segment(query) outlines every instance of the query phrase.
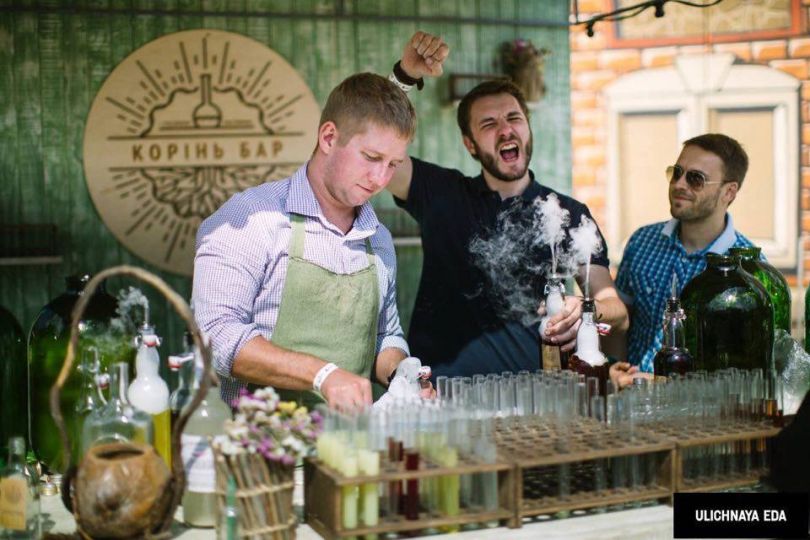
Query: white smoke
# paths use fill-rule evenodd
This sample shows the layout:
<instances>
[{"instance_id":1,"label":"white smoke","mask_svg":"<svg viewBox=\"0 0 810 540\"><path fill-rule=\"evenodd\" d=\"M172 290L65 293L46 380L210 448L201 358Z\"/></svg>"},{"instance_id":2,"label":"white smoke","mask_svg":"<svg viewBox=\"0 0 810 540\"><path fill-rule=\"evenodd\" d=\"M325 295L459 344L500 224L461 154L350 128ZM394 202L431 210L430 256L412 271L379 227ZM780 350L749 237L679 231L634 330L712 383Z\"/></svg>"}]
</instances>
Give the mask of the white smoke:
<instances>
[{"instance_id":1,"label":"white smoke","mask_svg":"<svg viewBox=\"0 0 810 540\"><path fill-rule=\"evenodd\" d=\"M584 294L589 297L589 283L590 265L592 257L599 254L602 250L602 244L596 224L586 216L582 215L580 221L580 225L576 228L569 231L571 239L569 255L565 259L572 271L574 271L581 265L585 265L586 269Z\"/></svg>"},{"instance_id":2,"label":"white smoke","mask_svg":"<svg viewBox=\"0 0 810 540\"><path fill-rule=\"evenodd\" d=\"M558 247L565 237L565 228L569 223L570 215L569 211L564 209L560 206L558 197L552 193L545 199L538 198L533 201L535 222L538 226L539 232L533 244L546 245L550 247L552 256L551 267L551 272L555 274L557 270L558 252Z\"/></svg>"},{"instance_id":3,"label":"white smoke","mask_svg":"<svg viewBox=\"0 0 810 540\"><path fill-rule=\"evenodd\" d=\"M589 269L591 258L601 252L603 248L596 224L584 215L576 229L567 229L570 221L570 212L561 207L557 195L551 194L545 199L536 198L530 208L516 204L500 214L494 231L487 236L474 238L469 247L473 263L486 277L486 284L477 294L486 294L491 300L502 319L519 321L527 327L541 321L536 311L545 294L540 286L552 273L563 277L575 275L582 265L586 265L586 284L589 280ZM547 246L551 252L551 261L540 262L540 255Z\"/></svg>"},{"instance_id":4,"label":"white smoke","mask_svg":"<svg viewBox=\"0 0 810 540\"><path fill-rule=\"evenodd\" d=\"M116 296L118 305L116 311L117 316L110 320L109 325L93 325L82 334L83 346L93 345L97 348L102 359L102 363L106 366L109 362L128 361L134 356L135 351L133 337L138 334L140 324L148 318L149 302L147 298L140 289L131 286L127 289L121 289Z\"/></svg>"},{"instance_id":5,"label":"white smoke","mask_svg":"<svg viewBox=\"0 0 810 540\"><path fill-rule=\"evenodd\" d=\"M121 289L117 295L118 305L116 312L118 316L111 321L111 328L114 330L123 334L132 334L136 333L139 326L138 321L148 322L149 312L149 302L147 298L140 289L131 286L127 289ZM143 309L135 310L139 305Z\"/></svg>"}]
</instances>

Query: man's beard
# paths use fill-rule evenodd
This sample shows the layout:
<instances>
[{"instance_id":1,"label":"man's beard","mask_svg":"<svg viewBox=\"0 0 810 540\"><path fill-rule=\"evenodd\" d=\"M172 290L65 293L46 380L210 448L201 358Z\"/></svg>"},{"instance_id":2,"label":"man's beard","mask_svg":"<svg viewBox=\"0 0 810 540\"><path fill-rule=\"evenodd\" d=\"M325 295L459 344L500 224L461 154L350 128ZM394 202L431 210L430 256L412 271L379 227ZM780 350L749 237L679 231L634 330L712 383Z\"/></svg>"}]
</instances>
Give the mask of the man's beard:
<instances>
[{"instance_id":1,"label":"man's beard","mask_svg":"<svg viewBox=\"0 0 810 540\"><path fill-rule=\"evenodd\" d=\"M671 214L677 219L681 221L699 221L711 215L714 211L719 203L720 191L718 190L715 197L708 197L698 202L692 201L692 206L686 209L674 210L672 203L671 204Z\"/></svg>"},{"instance_id":2,"label":"man's beard","mask_svg":"<svg viewBox=\"0 0 810 540\"><path fill-rule=\"evenodd\" d=\"M499 170L497 166L497 159L495 155L482 150L475 140L472 141L477 157L481 164L482 168L492 176L498 180L506 182L518 181L524 177L528 169L532 154L532 136L530 136L528 141L521 150L525 155L525 166L519 171L515 173L509 173ZM508 140L518 140L516 138Z\"/></svg>"}]
</instances>

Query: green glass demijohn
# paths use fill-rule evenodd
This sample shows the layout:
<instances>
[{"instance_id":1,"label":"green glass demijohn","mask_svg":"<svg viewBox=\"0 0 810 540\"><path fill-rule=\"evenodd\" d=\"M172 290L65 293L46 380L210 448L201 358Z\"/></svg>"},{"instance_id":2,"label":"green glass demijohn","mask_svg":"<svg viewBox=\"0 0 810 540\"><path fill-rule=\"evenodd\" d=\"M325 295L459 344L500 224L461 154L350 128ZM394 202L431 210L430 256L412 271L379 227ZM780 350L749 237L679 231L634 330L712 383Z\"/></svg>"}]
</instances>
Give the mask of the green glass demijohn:
<instances>
[{"instance_id":1,"label":"green glass demijohn","mask_svg":"<svg viewBox=\"0 0 810 540\"><path fill-rule=\"evenodd\" d=\"M790 289L783 275L774 267L765 261L761 260L761 249L757 247L747 247L731 248L729 251L730 255L739 257L741 267L757 279L766 289L773 304L775 329L781 329L789 334L791 330L791 298Z\"/></svg>"},{"instance_id":2,"label":"green glass demijohn","mask_svg":"<svg viewBox=\"0 0 810 540\"><path fill-rule=\"evenodd\" d=\"M63 365L70 333L72 310L90 279L89 274L66 277L66 291L42 308L31 328L28 341L28 354L30 386L31 439L37 459L53 472L64 472L68 464L64 463L62 449L57 428L51 416L49 402L51 389ZM116 316L117 300L107 293L102 283L96 290L86 308L80 326L80 350L91 344L88 339L88 335L100 335L105 333L111 319ZM77 450L81 435L80 416L73 413L82 394L83 376L77 369L72 371L61 392L61 407L70 439ZM102 370L110 360L102 357ZM79 456L78 452L73 452L76 460ZM82 350L76 353L81 359Z\"/></svg>"},{"instance_id":3,"label":"green glass demijohn","mask_svg":"<svg viewBox=\"0 0 810 540\"><path fill-rule=\"evenodd\" d=\"M13 437L18 436L28 440L27 419L27 390L28 386L27 377L26 350L25 336L20 325L12 314L0 305L0 462L6 459L8 452L7 443Z\"/></svg>"},{"instance_id":4,"label":"green glass demijohn","mask_svg":"<svg viewBox=\"0 0 810 540\"><path fill-rule=\"evenodd\" d=\"M774 336L773 305L765 288L754 278L740 267L739 258L709 253L707 257L707 268L684 286L681 296L681 302L686 316L685 325L687 348L694 354L694 369L710 371L732 367L742 369L763 369L765 373L771 373Z\"/></svg>"}]
</instances>

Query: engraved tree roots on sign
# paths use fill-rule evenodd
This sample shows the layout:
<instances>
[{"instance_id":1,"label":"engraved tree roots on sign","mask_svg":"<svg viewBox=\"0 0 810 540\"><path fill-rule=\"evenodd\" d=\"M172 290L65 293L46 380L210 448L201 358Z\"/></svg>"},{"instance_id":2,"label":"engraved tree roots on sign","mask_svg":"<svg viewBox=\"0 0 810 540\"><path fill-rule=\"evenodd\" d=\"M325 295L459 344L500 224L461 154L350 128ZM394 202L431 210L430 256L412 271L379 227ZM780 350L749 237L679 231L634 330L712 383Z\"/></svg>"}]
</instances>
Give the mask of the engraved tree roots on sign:
<instances>
[{"instance_id":1,"label":"engraved tree roots on sign","mask_svg":"<svg viewBox=\"0 0 810 540\"><path fill-rule=\"evenodd\" d=\"M291 175L310 155L318 127L319 107L305 81L282 57L263 44L238 34L211 30L191 30L163 36L134 51L111 72L95 98L88 117L84 140L84 166L88 189L101 218L120 242L140 257L162 269L191 276L196 232L200 223L237 191Z\"/></svg>"}]
</instances>

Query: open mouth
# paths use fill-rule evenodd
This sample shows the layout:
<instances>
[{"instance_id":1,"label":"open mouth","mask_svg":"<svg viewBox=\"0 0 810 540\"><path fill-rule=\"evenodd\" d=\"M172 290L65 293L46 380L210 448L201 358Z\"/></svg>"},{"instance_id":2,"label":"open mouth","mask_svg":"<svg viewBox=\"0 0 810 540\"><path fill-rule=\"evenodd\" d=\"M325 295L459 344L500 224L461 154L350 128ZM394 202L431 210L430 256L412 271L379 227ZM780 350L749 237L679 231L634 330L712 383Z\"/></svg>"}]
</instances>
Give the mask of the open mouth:
<instances>
[{"instance_id":1,"label":"open mouth","mask_svg":"<svg viewBox=\"0 0 810 540\"><path fill-rule=\"evenodd\" d=\"M510 142L505 144L499 149L499 153L503 161L508 163L513 162L517 160L519 156L519 148L517 143L513 142Z\"/></svg>"}]
</instances>

